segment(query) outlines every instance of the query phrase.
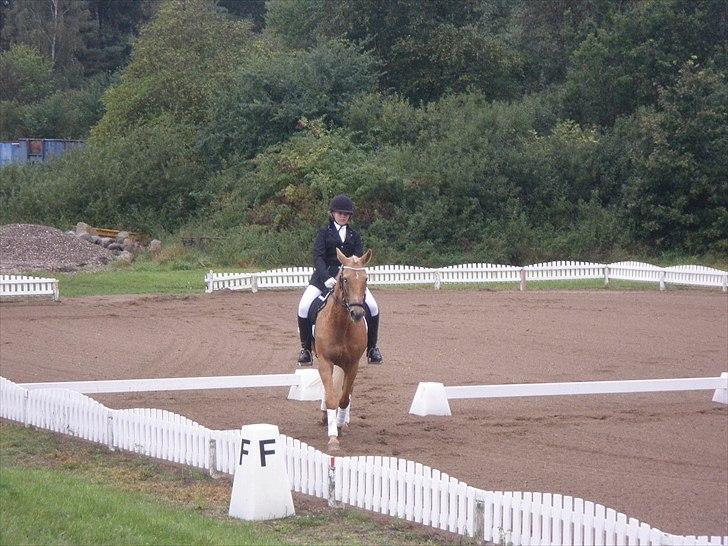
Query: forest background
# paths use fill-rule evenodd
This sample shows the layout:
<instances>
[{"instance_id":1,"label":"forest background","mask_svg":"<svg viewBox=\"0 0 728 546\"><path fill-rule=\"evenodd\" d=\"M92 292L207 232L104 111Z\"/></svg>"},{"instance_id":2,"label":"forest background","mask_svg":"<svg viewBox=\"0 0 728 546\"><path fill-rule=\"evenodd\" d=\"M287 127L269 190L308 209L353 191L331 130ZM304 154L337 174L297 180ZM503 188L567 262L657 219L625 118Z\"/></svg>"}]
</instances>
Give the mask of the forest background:
<instances>
[{"instance_id":1,"label":"forest background","mask_svg":"<svg viewBox=\"0 0 728 546\"><path fill-rule=\"evenodd\" d=\"M140 231L173 243L191 235L211 237L202 259L207 264L259 267L309 264L314 230L325 222L328 199L347 192L357 205L354 221L378 262L434 266L470 262L527 264L549 259L618 260L639 257L666 261L693 258L705 264L726 262L728 241L728 2L721 0L0 0L0 141L21 138L77 138L87 144L49 163L0 168L0 223L40 223L66 229L78 223Z\"/></svg>"}]
</instances>

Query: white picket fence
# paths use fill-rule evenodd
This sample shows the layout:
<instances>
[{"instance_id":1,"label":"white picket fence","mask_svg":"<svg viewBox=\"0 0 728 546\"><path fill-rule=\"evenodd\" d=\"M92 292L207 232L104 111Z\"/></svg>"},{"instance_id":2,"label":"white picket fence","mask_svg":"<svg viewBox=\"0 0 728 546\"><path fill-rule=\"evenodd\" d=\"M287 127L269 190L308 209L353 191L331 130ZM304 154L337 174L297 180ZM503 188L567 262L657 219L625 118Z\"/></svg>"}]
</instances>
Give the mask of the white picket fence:
<instances>
[{"instance_id":1,"label":"white picket fence","mask_svg":"<svg viewBox=\"0 0 728 546\"><path fill-rule=\"evenodd\" d=\"M366 268L370 285L433 285L437 290L444 284L489 283L517 282L522 291L526 288L528 281L550 281L584 279L603 279L606 286L612 280L627 280L641 282L659 283L660 289L665 290L667 283L671 284L721 288L724 292L728 291L728 272L699 265L683 265L664 268L645 263L631 261L606 264L572 261L555 261L522 267L485 263L472 263L439 268L427 268L404 265L384 265ZM217 273L210 271L205 277L206 293L218 290L245 290L297 288L306 286L313 271L313 267L290 267L254 273Z\"/></svg>"},{"instance_id":2,"label":"white picket fence","mask_svg":"<svg viewBox=\"0 0 728 546\"><path fill-rule=\"evenodd\" d=\"M8 298L38 296L44 296L48 295L52 297L54 301L58 301L59 297L58 280L53 278L46 278L17 275L3 275L0 275L0 298Z\"/></svg>"},{"instance_id":3,"label":"white picket fence","mask_svg":"<svg viewBox=\"0 0 728 546\"><path fill-rule=\"evenodd\" d=\"M483 541L508 542L513 544L592 545L626 544L633 545L701 545L728 546L728 536L678 536L668 534L611 509L582 499L548 493L487 491L475 488L444 473L412 461L381 456L332 457L298 440L282 435L287 473L291 489L300 493L373 511ZM116 410L110 409L78 392L54 388L28 390L0 376L0 417L35 427L73 436L121 450L208 470L213 475L220 473L232 474L235 469L241 437L240 430L212 430L186 418L167 411L147 408Z\"/></svg>"}]
</instances>

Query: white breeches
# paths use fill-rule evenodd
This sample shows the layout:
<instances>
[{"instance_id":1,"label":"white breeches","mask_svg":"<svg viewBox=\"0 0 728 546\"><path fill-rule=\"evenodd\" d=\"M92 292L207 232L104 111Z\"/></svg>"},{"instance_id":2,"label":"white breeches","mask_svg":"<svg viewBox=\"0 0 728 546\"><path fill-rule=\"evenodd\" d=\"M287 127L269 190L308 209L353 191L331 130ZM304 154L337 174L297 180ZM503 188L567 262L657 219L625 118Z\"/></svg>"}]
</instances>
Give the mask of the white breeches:
<instances>
[{"instance_id":1,"label":"white breeches","mask_svg":"<svg viewBox=\"0 0 728 546\"><path fill-rule=\"evenodd\" d=\"M312 285L308 285L302 296L298 306L298 317L303 318L307 318L309 309L314 299L321 295L322 292L316 287ZM378 315L378 305L369 288L366 288L365 301L372 317Z\"/></svg>"}]
</instances>

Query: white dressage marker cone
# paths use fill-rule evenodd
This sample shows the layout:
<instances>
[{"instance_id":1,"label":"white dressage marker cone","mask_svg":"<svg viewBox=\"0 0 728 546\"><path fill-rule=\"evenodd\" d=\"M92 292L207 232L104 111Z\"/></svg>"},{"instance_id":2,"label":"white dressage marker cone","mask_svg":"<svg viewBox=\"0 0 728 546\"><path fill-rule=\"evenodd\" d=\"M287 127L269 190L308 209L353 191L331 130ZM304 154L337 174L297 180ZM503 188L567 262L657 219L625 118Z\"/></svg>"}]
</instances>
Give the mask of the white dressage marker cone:
<instances>
[{"instance_id":1,"label":"white dressage marker cone","mask_svg":"<svg viewBox=\"0 0 728 546\"><path fill-rule=\"evenodd\" d=\"M323 385L321 381L320 375L317 369L300 369L295 371L295 375L300 377L300 381L299 385L290 386L288 397L289 400L308 401L312 401L319 400L323 394Z\"/></svg>"},{"instance_id":2,"label":"white dressage marker cone","mask_svg":"<svg viewBox=\"0 0 728 546\"><path fill-rule=\"evenodd\" d=\"M715 391L712 400L714 402L725 404L728 404L728 372L722 372L719 379L719 386Z\"/></svg>"},{"instance_id":3,"label":"white dressage marker cone","mask_svg":"<svg viewBox=\"0 0 728 546\"><path fill-rule=\"evenodd\" d=\"M409 413L420 416L436 415L441 416L450 416L451 412L446 393L445 388L443 383L429 382L420 382L412 402Z\"/></svg>"},{"instance_id":4,"label":"white dressage marker cone","mask_svg":"<svg viewBox=\"0 0 728 546\"><path fill-rule=\"evenodd\" d=\"M241 442L238 448L238 455L233 484L229 510L230 516L249 521L269 520L295 515L290 486L285 466L283 448L277 426L268 424L243 425Z\"/></svg>"}]
</instances>

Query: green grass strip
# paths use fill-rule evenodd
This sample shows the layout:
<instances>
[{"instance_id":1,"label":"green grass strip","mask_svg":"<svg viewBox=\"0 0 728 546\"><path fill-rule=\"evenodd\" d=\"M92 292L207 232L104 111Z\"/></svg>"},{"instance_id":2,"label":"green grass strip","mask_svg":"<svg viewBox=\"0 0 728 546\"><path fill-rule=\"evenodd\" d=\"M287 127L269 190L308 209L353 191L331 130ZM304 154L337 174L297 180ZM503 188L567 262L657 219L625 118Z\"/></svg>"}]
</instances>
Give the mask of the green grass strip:
<instances>
[{"instance_id":1,"label":"green grass strip","mask_svg":"<svg viewBox=\"0 0 728 546\"><path fill-rule=\"evenodd\" d=\"M83 544L153 544L157 545L210 544L282 544L272 535L252 532L249 526L233 521L221 521L188 511L168 506L157 500L140 493L124 492L89 482L75 475L59 470L3 467L0 476L0 511L2 522L0 529L0 544L78 545Z\"/></svg>"},{"instance_id":2,"label":"green grass strip","mask_svg":"<svg viewBox=\"0 0 728 546\"><path fill-rule=\"evenodd\" d=\"M93 273L55 274L51 276L59 279L59 289L61 297L72 297L98 295L144 294L188 294L203 293L205 289L204 278L207 271L201 269L195 270L175 270L171 271L155 270L140 270L128 269Z\"/></svg>"}]
</instances>

